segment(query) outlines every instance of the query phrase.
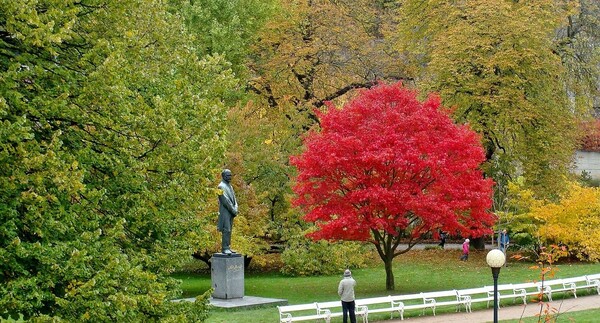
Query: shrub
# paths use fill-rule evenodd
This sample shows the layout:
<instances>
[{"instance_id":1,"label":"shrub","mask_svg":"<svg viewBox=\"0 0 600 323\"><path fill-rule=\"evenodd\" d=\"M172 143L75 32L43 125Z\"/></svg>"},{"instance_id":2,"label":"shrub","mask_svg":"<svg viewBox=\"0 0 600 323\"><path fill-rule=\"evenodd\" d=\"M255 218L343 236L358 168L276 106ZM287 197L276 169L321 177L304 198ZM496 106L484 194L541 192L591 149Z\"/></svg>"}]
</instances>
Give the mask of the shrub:
<instances>
[{"instance_id":1,"label":"shrub","mask_svg":"<svg viewBox=\"0 0 600 323\"><path fill-rule=\"evenodd\" d=\"M298 276L325 275L337 273L346 268L361 268L366 266L368 258L363 256L368 250L368 246L353 242L344 242L332 243L324 240L312 241L305 238L299 238L298 240L292 241L282 254L281 258L284 264L281 270L284 274Z\"/></svg>"}]
</instances>

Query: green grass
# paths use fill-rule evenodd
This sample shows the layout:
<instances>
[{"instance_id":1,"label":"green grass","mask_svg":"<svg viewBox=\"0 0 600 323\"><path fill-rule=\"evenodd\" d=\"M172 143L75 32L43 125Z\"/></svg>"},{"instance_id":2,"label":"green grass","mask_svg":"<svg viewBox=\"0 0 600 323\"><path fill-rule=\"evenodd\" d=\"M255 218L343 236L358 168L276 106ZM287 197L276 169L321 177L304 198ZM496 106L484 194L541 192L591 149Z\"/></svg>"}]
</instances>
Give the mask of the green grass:
<instances>
[{"instance_id":1,"label":"green grass","mask_svg":"<svg viewBox=\"0 0 600 323\"><path fill-rule=\"evenodd\" d=\"M566 322L589 323L598 322L600 319L600 309L595 309L593 310L577 311L565 313L559 313L557 320L560 322ZM528 317L521 320L502 320L499 322L508 323L537 323L539 318L540 317ZM545 322L543 316L541 322Z\"/></svg>"},{"instance_id":2,"label":"green grass","mask_svg":"<svg viewBox=\"0 0 600 323\"><path fill-rule=\"evenodd\" d=\"M485 261L486 251L473 251L468 262L459 262L460 250L415 250L397 257L394 263L395 291L385 291L385 272L381 264L365 269L353 269L353 276L357 280L356 297L363 298L396 294L409 294L421 292L476 287L493 284L491 272ZM339 275L312 277L290 277L275 273L246 273L245 278L245 295L272 298L287 299L290 304L337 300L337 286L341 277L341 270ZM278 322L278 312L275 307L244 310L234 310L212 309L208 322L247 322L250 316L253 322ZM501 270L498 284L524 282L540 279L539 272L531 268L531 263L510 261L509 265ZM178 274L174 276L182 280L186 298L203 293L209 289L211 284L209 274ZM600 264L566 263L555 266L558 270L554 278L571 277L600 272ZM369 318L375 320L389 319L389 315L383 315ZM419 312L406 312L404 317L417 316ZM474 309L485 307L485 304L477 304ZM449 308L436 310L442 314L443 310L454 311Z\"/></svg>"}]
</instances>

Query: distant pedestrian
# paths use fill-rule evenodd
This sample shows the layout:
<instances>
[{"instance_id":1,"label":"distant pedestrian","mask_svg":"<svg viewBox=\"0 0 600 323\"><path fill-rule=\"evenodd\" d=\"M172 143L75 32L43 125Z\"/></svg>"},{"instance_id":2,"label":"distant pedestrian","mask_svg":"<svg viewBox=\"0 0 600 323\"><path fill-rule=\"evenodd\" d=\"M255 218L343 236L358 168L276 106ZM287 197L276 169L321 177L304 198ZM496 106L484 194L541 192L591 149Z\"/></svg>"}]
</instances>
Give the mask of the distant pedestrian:
<instances>
[{"instance_id":1,"label":"distant pedestrian","mask_svg":"<svg viewBox=\"0 0 600 323\"><path fill-rule=\"evenodd\" d=\"M343 323L348 323L348 315L351 323L356 323L355 310L355 296L354 289L356 282L352 277L350 269L346 269L343 275L344 277L340 282L338 288L338 294L341 299L343 314Z\"/></svg>"},{"instance_id":2,"label":"distant pedestrian","mask_svg":"<svg viewBox=\"0 0 600 323\"><path fill-rule=\"evenodd\" d=\"M468 238L463 242L462 247L463 253L461 257L460 258L461 261L466 261L468 260L469 252L469 245L470 241Z\"/></svg>"},{"instance_id":3,"label":"distant pedestrian","mask_svg":"<svg viewBox=\"0 0 600 323\"><path fill-rule=\"evenodd\" d=\"M506 259L506 253L509 246L510 241L509 236L506 229L503 229L499 236L500 249L504 254ZM504 267L505 266L506 267L508 265L508 261L505 261Z\"/></svg>"},{"instance_id":4,"label":"distant pedestrian","mask_svg":"<svg viewBox=\"0 0 600 323\"><path fill-rule=\"evenodd\" d=\"M506 251L509 245L510 241L509 236L506 229L504 229L500 234L499 239L500 247L503 253L506 255Z\"/></svg>"},{"instance_id":5,"label":"distant pedestrian","mask_svg":"<svg viewBox=\"0 0 600 323\"><path fill-rule=\"evenodd\" d=\"M439 245L442 249L444 248L447 236L447 233L441 230L439 232L440 237L440 241Z\"/></svg>"}]
</instances>

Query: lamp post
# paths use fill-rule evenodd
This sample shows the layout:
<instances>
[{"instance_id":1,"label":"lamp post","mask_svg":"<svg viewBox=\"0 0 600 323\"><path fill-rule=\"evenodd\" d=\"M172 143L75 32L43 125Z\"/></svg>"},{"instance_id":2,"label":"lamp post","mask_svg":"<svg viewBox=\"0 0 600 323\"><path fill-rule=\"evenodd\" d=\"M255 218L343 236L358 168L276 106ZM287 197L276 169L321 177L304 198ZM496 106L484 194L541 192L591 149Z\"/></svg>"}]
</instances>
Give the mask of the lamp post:
<instances>
[{"instance_id":1,"label":"lamp post","mask_svg":"<svg viewBox=\"0 0 600 323\"><path fill-rule=\"evenodd\" d=\"M501 267L505 264L505 256L503 252L498 249L494 249L487 254L486 259L487 264L491 267L494 283L494 323L498 323L498 278Z\"/></svg>"}]
</instances>

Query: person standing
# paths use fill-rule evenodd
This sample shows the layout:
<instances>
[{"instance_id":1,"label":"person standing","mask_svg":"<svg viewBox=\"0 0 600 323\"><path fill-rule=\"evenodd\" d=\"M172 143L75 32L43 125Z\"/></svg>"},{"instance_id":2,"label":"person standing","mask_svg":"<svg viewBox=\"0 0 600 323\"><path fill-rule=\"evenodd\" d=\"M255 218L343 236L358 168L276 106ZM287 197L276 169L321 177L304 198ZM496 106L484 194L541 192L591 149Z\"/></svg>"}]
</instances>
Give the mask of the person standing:
<instances>
[{"instance_id":1,"label":"person standing","mask_svg":"<svg viewBox=\"0 0 600 323\"><path fill-rule=\"evenodd\" d=\"M352 277L350 269L346 269L343 275L343 278L340 282L338 288L338 294L341 299L343 314L343 323L348 323L348 315L351 323L356 323L355 308L355 296L354 289L356 282Z\"/></svg>"},{"instance_id":2,"label":"person standing","mask_svg":"<svg viewBox=\"0 0 600 323\"><path fill-rule=\"evenodd\" d=\"M501 252L502 251L504 254L506 259L506 255L507 249L509 246L510 241L509 236L506 229L502 229L504 230L500 233L499 239ZM506 260L504 266L506 267L508 262Z\"/></svg>"},{"instance_id":3,"label":"person standing","mask_svg":"<svg viewBox=\"0 0 600 323\"><path fill-rule=\"evenodd\" d=\"M218 198L219 204L219 215L218 219L217 230L222 233L222 253L229 255L236 253L230 249L232 226L234 217L238 214L238 206L233 188L230 183L231 182L232 174L229 169L224 169L221 174L222 180L218 186L219 192Z\"/></svg>"},{"instance_id":4,"label":"person standing","mask_svg":"<svg viewBox=\"0 0 600 323\"><path fill-rule=\"evenodd\" d=\"M500 233L499 241L500 243L500 247L503 253L506 255L506 251L509 245L510 241L509 236L506 229L502 229L504 230Z\"/></svg>"},{"instance_id":5,"label":"person standing","mask_svg":"<svg viewBox=\"0 0 600 323\"><path fill-rule=\"evenodd\" d=\"M441 230L439 230L440 241L439 245L443 250L444 248L447 236L447 233Z\"/></svg>"},{"instance_id":6,"label":"person standing","mask_svg":"<svg viewBox=\"0 0 600 323\"><path fill-rule=\"evenodd\" d=\"M460 258L461 261L466 261L468 260L469 252L469 245L470 241L468 238L463 242L462 247L463 253L461 257Z\"/></svg>"}]
</instances>

